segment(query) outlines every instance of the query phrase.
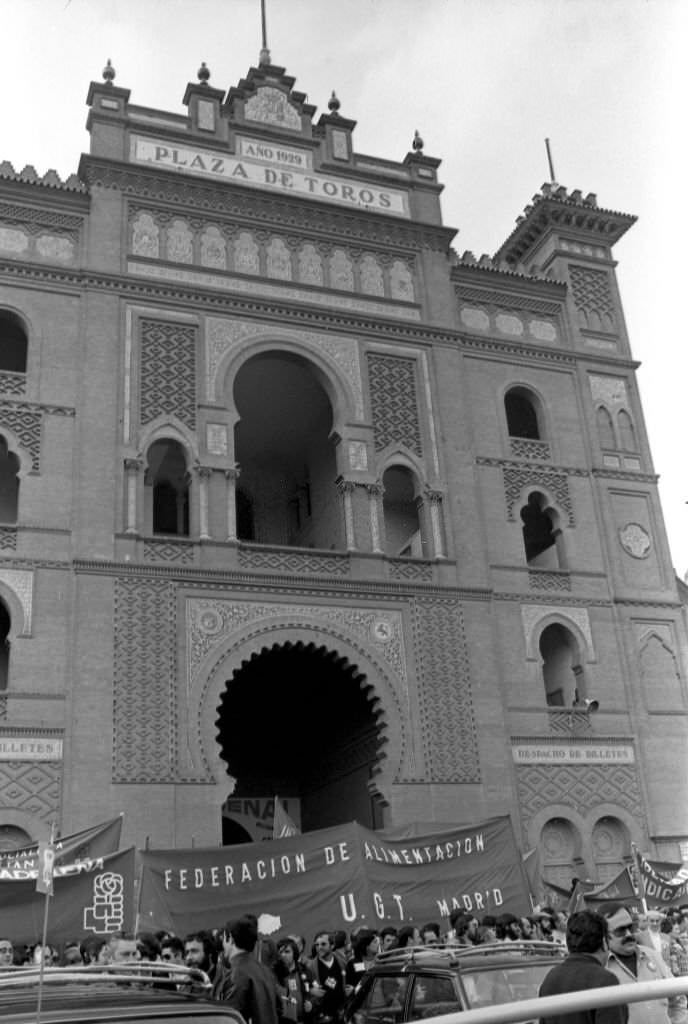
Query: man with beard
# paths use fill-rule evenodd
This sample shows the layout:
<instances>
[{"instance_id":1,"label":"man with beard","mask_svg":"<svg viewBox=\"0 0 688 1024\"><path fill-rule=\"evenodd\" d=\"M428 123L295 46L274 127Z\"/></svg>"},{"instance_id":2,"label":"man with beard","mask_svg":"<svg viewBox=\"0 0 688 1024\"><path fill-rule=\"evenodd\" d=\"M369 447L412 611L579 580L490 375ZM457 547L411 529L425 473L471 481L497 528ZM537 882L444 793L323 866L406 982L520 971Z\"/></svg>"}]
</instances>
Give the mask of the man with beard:
<instances>
[{"instance_id":1,"label":"man with beard","mask_svg":"<svg viewBox=\"0 0 688 1024\"><path fill-rule=\"evenodd\" d=\"M581 991L596 988L619 985L618 979L604 966L608 956L607 936L608 932L606 920L593 911L585 910L572 914L567 924L566 940L569 954L564 961L553 968L545 977L539 991L541 997ZM542 1018L540 1024L625 1024L628 1020L628 1007L620 1005L553 1015Z\"/></svg>"},{"instance_id":2,"label":"man with beard","mask_svg":"<svg viewBox=\"0 0 688 1024\"><path fill-rule=\"evenodd\" d=\"M184 959L187 967L193 967L204 971L213 981L214 971L214 946L211 938L206 932L188 934L184 940Z\"/></svg>"},{"instance_id":3,"label":"man with beard","mask_svg":"<svg viewBox=\"0 0 688 1024\"><path fill-rule=\"evenodd\" d=\"M650 948L638 944L631 915L622 903L610 903L603 911L609 929L609 959L606 968L615 975L621 984L637 981L641 982L671 977L671 972L660 955ZM676 997L669 1001L665 998L629 1004L629 1024L675 1024L687 1018L681 1016Z\"/></svg>"}]
</instances>

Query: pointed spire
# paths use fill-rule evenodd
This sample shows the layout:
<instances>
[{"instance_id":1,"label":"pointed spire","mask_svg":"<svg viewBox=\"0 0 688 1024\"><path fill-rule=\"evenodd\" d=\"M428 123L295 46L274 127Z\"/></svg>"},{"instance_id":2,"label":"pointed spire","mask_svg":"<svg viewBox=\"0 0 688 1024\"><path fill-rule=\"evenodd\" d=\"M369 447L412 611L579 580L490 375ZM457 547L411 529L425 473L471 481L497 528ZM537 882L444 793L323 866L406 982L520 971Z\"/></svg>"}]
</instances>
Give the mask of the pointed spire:
<instances>
[{"instance_id":1,"label":"pointed spire","mask_svg":"<svg viewBox=\"0 0 688 1024\"><path fill-rule=\"evenodd\" d=\"M266 11L266 0L261 0L262 43L262 46L259 57L259 66L269 65L271 62L271 56L267 44Z\"/></svg>"}]
</instances>

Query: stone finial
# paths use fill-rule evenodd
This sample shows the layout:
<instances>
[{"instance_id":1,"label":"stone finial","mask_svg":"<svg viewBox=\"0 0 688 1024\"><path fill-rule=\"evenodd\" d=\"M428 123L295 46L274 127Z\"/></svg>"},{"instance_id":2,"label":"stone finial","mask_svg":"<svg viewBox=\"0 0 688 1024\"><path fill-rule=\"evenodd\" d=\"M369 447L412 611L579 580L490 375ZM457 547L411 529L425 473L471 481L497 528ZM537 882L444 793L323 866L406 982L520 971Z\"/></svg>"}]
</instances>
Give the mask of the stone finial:
<instances>
[{"instance_id":1,"label":"stone finial","mask_svg":"<svg viewBox=\"0 0 688 1024\"><path fill-rule=\"evenodd\" d=\"M200 67L197 73L197 77L199 81L203 85L207 85L208 81L210 77L210 71L207 66L205 62L202 62Z\"/></svg>"},{"instance_id":2,"label":"stone finial","mask_svg":"<svg viewBox=\"0 0 688 1024\"><path fill-rule=\"evenodd\" d=\"M333 89L330 99L328 103L328 108L332 114L337 114L339 111L341 105L340 101L336 95L335 91Z\"/></svg>"},{"instance_id":3,"label":"stone finial","mask_svg":"<svg viewBox=\"0 0 688 1024\"><path fill-rule=\"evenodd\" d=\"M106 64L106 65L102 72L102 76L107 84L112 84L116 76L116 73L109 57Z\"/></svg>"},{"instance_id":4,"label":"stone finial","mask_svg":"<svg viewBox=\"0 0 688 1024\"><path fill-rule=\"evenodd\" d=\"M420 135L418 130L416 129L414 133L412 144L413 150L421 154L423 149L424 144L423 140Z\"/></svg>"}]
</instances>

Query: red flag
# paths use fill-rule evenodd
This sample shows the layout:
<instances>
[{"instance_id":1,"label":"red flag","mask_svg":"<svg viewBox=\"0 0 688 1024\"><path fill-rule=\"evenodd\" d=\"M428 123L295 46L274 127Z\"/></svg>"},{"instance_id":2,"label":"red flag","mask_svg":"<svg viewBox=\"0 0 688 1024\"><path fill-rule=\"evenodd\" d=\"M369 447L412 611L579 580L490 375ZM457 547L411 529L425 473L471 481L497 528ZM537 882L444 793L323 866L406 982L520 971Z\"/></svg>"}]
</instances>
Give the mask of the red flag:
<instances>
[{"instance_id":1,"label":"red flag","mask_svg":"<svg viewBox=\"0 0 688 1024\"><path fill-rule=\"evenodd\" d=\"M275 797L273 832L273 839L281 839L300 834L299 830L295 823L289 815L278 797Z\"/></svg>"}]
</instances>

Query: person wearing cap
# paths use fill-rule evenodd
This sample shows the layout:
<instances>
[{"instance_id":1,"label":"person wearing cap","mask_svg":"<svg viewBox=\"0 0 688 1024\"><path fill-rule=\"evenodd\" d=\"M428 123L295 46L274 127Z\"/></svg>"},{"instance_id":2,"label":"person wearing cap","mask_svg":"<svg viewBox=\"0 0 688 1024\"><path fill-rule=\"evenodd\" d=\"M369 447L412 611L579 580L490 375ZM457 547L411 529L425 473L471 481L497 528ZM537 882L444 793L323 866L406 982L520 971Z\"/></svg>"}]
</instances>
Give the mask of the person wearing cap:
<instances>
[{"instance_id":1,"label":"person wearing cap","mask_svg":"<svg viewBox=\"0 0 688 1024\"><path fill-rule=\"evenodd\" d=\"M665 915L660 910L648 910L646 914L647 924L647 928L638 930L636 936L638 943L653 949L658 953L662 953L661 925Z\"/></svg>"},{"instance_id":2,"label":"person wearing cap","mask_svg":"<svg viewBox=\"0 0 688 1024\"><path fill-rule=\"evenodd\" d=\"M619 903L610 903L605 907L603 914L607 922L609 933L609 959L606 968L615 975L621 984L671 978L671 973L660 954L650 947L638 944L631 915L625 906ZM683 1024L688 1020L685 1016L685 1007L681 1007L677 996L670 999L656 999L629 1004L629 1024Z\"/></svg>"}]
</instances>

